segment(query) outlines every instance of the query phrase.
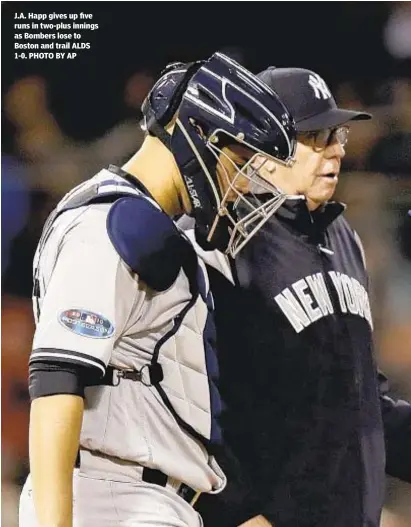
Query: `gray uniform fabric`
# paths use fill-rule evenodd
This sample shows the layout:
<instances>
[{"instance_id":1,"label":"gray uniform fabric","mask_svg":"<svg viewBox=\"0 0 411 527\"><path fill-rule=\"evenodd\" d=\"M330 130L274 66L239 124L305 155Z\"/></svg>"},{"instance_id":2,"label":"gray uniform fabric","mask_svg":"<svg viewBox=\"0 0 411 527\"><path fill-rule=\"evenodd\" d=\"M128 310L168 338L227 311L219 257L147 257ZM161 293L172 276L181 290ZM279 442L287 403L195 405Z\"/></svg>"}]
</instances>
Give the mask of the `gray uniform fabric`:
<instances>
[{"instance_id":1,"label":"gray uniform fabric","mask_svg":"<svg viewBox=\"0 0 411 527\"><path fill-rule=\"evenodd\" d=\"M111 204L88 204L66 211L56 219L45 243L37 251L34 268L39 270L40 308L30 361L64 360L92 366L104 373L108 364L119 369L139 369L150 362L156 344L173 326L174 319L190 301L189 281L182 269L172 287L163 292L156 292L140 281L115 251L107 233L106 222ZM127 495L135 489L136 495L153 493L152 504L158 499L165 511L174 500L183 509L192 508L173 491L171 481L177 489L181 481L199 492L218 493L225 487L226 479L217 463L200 441L181 428L154 387L122 378L117 386L98 386L86 388L85 410L81 435L80 496L90 495L86 508L74 509L80 516L76 521L81 522L108 503L104 496L110 486ZM178 414L205 438L209 437L211 425L210 397L202 336L206 322L207 307L200 297L187 313L178 332L162 346L159 359L164 371L163 387ZM113 330L103 338L91 338L70 330L62 321L62 312L73 318L86 311L108 321ZM121 183L120 178L104 170L70 194L89 189L97 183L104 183L106 189ZM119 517L110 516L110 523L87 523L93 525L135 525L132 512L128 518L125 510L130 506L125 499L115 504ZM166 488L141 482L142 466L160 470L169 477ZM22 497L20 526L32 525L25 510L31 506L27 488ZM187 512L181 520L189 523L160 523L156 520L146 525L198 525L198 517ZM126 481L119 482L118 475L127 466L129 470ZM85 461L88 452L93 453L92 470ZM207 280L204 264L199 261ZM90 476L89 469L99 476ZM35 313L37 309L37 298L34 303ZM107 473L107 459L111 467Z\"/></svg>"},{"instance_id":2,"label":"gray uniform fabric","mask_svg":"<svg viewBox=\"0 0 411 527\"><path fill-rule=\"evenodd\" d=\"M96 458L91 461L92 467L88 461L85 470L75 470L73 478L74 496L73 527L114 527L118 525L134 527L202 527L203 523L199 514L187 503L175 493L175 486L165 488L128 477L122 471L122 465L111 464L111 473L104 461L100 463L100 459ZM32 492L31 477L25 481L20 501L20 527L39 527L35 513Z\"/></svg>"}]
</instances>

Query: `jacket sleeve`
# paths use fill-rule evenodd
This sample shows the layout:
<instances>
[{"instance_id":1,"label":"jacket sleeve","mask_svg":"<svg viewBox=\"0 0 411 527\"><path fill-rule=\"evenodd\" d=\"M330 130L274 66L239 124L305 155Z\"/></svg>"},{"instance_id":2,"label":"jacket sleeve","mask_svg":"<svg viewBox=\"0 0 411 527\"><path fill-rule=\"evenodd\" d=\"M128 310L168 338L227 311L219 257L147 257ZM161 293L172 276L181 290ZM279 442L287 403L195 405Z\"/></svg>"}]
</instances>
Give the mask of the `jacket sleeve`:
<instances>
[{"instance_id":1,"label":"jacket sleeve","mask_svg":"<svg viewBox=\"0 0 411 527\"><path fill-rule=\"evenodd\" d=\"M401 400L395 401L387 395L388 389L388 382L386 377L379 371L378 376L382 414L385 432L386 454L386 471L389 475L411 483L411 405L405 401Z\"/></svg>"}]
</instances>

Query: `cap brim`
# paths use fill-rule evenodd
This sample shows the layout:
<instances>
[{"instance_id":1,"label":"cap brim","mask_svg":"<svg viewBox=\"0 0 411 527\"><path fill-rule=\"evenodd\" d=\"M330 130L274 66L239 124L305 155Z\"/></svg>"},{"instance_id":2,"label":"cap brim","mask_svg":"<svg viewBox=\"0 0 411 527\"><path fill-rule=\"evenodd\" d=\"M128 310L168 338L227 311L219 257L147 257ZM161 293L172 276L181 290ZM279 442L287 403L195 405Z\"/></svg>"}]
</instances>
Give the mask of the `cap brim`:
<instances>
[{"instance_id":1,"label":"cap brim","mask_svg":"<svg viewBox=\"0 0 411 527\"><path fill-rule=\"evenodd\" d=\"M354 120L367 120L372 118L372 115L368 113L342 109L334 108L320 114L307 118L296 123L296 128L298 132L316 131L328 128L332 128L340 126Z\"/></svg>"}]
</instances>

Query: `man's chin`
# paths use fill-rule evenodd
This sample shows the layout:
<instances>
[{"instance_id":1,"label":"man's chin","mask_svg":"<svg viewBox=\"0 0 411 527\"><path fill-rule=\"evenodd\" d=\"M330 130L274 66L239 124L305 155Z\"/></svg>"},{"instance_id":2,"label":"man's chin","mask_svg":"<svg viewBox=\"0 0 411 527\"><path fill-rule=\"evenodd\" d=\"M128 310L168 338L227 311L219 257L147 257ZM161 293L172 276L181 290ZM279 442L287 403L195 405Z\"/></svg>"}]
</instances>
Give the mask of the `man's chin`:
<instances>
[{"instance_id":1,"label":"man's chin","mask_svg":"<svg viewBox=\"0 0 411 527\"><path fill-rule=\"evenodd\" d=\"M307 196L307 204L308 208L312 211L317 209L333 198L334 192L327 192L329 193L324 193L319 196L311 197L313 196Z\"/></svg>"}]
</instances>

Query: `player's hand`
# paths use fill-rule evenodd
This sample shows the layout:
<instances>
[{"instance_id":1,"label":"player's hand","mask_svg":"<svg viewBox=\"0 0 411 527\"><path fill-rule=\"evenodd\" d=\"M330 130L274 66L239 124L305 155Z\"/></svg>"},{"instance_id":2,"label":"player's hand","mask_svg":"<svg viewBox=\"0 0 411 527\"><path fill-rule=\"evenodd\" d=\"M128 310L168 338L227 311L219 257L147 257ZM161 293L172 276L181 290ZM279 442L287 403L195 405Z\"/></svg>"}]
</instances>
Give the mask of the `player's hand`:
<instances>
[{"instance_id":1,"label":"player's hand","mask_svg":"<svg viewBox=\"0 0 411 527\"><path fill-rule=\"evenodd\" d=\"M237 527L275 527L274 525L267 520L264 516L260 515L258 515L249 520L248 520L239 526Z\"/></svg>"}]
</instances>

